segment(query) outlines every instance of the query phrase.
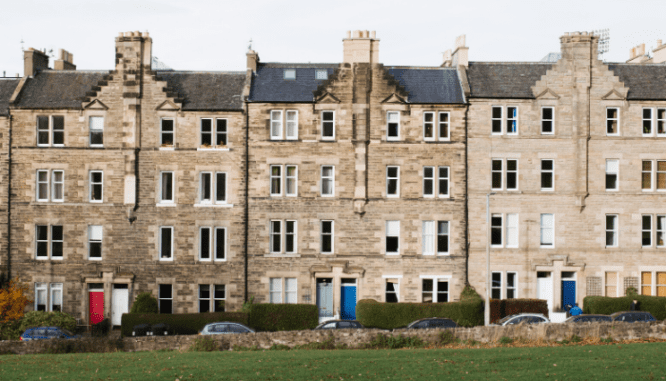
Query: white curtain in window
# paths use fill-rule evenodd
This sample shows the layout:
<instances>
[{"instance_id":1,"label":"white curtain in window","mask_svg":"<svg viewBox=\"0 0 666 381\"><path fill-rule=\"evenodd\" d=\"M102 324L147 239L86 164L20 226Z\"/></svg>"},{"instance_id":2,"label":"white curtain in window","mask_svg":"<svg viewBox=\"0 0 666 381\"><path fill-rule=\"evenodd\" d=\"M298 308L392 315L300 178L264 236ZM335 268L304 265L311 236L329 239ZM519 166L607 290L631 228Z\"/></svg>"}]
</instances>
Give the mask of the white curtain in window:
<instances>
[{"instance_id":1,"label":"white curtain in window","mask_svg":"<svg viewBox=\"0 0 666 381\"><path fill-rule=\"evenodd\" d=\"M435 224L434 221L423 221L423 234L422 238L423 242L423 254L434 254L434 228Z\"/></svg>"},{"instance_id":2,"label":"white curtain in window","mask_svg":"<svg viewBox=\"0 0 666 381\"><path fill-rule=\"evenodd\" d=\"M270 278L270 303L282 303L282 278Z\"/></svg>"},{"instance_id":3,"label":"white curtain in window","mask_svg":"<svg viewBox=\"0 0 666 381\"><path fill-rule=\"evenodd\" d=\"M553 245L554 221L554 216L551 214L541 214L541 245Z\"/></svg>"},{"instance_id":4,"label":"white curtain in window","mask_svg":"<svg viewBox=\"0 0 666 381\"><path fill-rule=\"evenodd\" d=\"M104 124L104 118L102 117L90 117L90 129L95 130L103 130Z\"/></svg>"},{"instance_id":5,"label":"white curtain in window","mask_svg":"<svg viewBox=\"0 0 666 381\"><path fill-rule=\"evenodd\" d=\"M89 235L90 240L99 241L101 241L103 236L103 231L102 226L94 225L89 227L90 231L90 237Z\"/></svg>"},{"instance_id":6,"label":"white curtain in window","mask_svg":"<svg viewBox=\"0 0 666 381\"><path fill-rule=\"evenodd\" d=\"M399 236L400 232L400 221L387 221L386 224L386 235L389 236Z\"/></svg>"},{"instance_id":7,"label":"white curtain in window","mask_svg":"<svg viewBox=\"0 0 666 381\"><path fill-rule=\"evenodd\" d=\"M297 303L297 282L296 278L286 278L285 281L285 286L286 290L285 295L285 303L289 303L293 304Z\"/></svg>"},{"instance_id":8,"label":"white curtain in window","mask_svg":"<svg viewBox=\"0 0 666 381\"><path fill-rule=\"evenodd\" d=\"M507 214L507 246L514 247L518 246L518 214Z\"/></svg>"},{"instance_id":9,"label":"white curtain in window","mask_svg":"<svg viewBox=\"0 0 666 381\"><path fill-rule=\"evenodd\" d=\"M617 173L619 168L619 161L617 160L606 160L606 172L609 173Z\"/></svg>"}]
</instances>

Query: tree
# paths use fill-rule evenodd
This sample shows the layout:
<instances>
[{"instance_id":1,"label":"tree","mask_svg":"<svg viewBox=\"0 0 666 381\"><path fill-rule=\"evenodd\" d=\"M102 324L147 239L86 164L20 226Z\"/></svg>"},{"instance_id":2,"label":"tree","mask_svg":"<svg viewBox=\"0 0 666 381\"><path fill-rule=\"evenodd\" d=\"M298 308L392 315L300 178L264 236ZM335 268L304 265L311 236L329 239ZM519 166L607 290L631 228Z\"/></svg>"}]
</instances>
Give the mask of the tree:
<instances>
[{"instance_id":1,"label":"tree","mask_svg":"<svg viewBox=\"0 0 666 381\"><path fill-rule=\"evenodd\" d=\"M151 292L145 292L139 294L136 298L131 308L130 313L158 313L158 303L157 299L153 296Z\"/></svg>"},{"instance_id":2,"label":"tree","mask_svg":"<svg viewBox=\"0 0 666 381\"><path fill-rule=\"evenodd\" d=\"M16 279L9 281L7 285L4 288L0 289L0 323L4 323L21 319L24 316L25 308L32 300L28 298L27 294L29 290L27 286L20 282L17 277Z\"/></svg>"}]
</instances>

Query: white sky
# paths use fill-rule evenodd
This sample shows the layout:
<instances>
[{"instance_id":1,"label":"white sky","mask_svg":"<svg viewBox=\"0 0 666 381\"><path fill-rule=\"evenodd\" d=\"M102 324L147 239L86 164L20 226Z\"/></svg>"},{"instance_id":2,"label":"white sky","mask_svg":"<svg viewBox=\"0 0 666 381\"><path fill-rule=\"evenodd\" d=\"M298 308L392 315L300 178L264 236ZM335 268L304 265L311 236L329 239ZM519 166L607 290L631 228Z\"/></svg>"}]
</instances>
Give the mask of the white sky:
<instances>
[{"instance_id":1,"label":"white sky","mask_svg":"<svg viewBox=\"0 0 666 381\"><path fill-rule=\"evenodd\" d=\"M336 63L342 60L342 42L347 30L376 30L380 43L379 60L386 65L439 66L442 61L442 52L452 47L456 36L466 33L471 61L538 61L548 53L559 51L559 37L565 32L610 28L610 50L605 57L608 62L625 62L633 46L646 42L646 49L656 46L657 38L666 41L665 0L604 1L566 0L557 1L479 0L453 1L389 0L281 1L259 0L232 1L224 0L24 0L20 1L2 0L0 11L0 76L4 70L8 76L23 75L21 39L25 48L65 49L74 54L74 62L79 70L112 70L115 62L115 38L121 31L149 31L153 41L153 55L172 68L179 70L244 70L249 39L263 62L309 62Z\"/></svg>"}]
</instances>

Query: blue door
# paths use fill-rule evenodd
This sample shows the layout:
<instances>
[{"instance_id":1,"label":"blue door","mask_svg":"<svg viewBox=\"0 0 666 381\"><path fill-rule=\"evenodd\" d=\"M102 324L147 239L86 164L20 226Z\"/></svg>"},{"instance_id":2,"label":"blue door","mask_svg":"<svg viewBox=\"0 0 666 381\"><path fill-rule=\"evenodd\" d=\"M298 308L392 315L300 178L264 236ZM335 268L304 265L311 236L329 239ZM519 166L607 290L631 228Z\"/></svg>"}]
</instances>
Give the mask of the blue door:
<instances>
[{"instance_id":1,"label":"blue door","mask_svg":"<svg viewBox=\"0 0 666 381\"><path fill-rule=\"evenodd\" d=\"M320 279L317 279L317 305L319 309L320 322L328 319L333 318L333 289L332 280L329 278L324 278Z\"/></svg>"},{"instance_id":2,"label":"blue door","mask_svg":"<svg viewBox=\"0 0 666 381\"><path fill-rule=\"evenodd\" d=\"M356 286L341 286L341 318L347 320L355 320L356 292Z\"/></svg>"},{"instance_id":3,"label":"blue door","mask_svg":"<svg viewBox=\"0 0 666 381\"><path fill-rule=\"evenodd\" d=\"M564 309L566 305L574 306L576 302L575 298L576 296L576 281L570 280L562 280L562 308Z\"/></svg>"}]
</instances>

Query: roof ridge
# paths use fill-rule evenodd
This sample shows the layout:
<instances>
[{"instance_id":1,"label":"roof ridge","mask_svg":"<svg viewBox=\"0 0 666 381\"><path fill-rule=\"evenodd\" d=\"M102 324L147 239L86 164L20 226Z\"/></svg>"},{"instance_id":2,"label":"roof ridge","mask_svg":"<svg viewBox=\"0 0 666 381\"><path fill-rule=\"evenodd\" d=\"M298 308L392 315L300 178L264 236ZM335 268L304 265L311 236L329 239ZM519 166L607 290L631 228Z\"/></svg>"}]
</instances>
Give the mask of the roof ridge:
<instances>
[{"instance_id":1,"label":"roof ridge","mask_svg":"<svg viewBox=\"0 0 666 381\"><path fill-rule=\"evenodd\" d=\"M236 70L238 71L198 71L176 70L154 70L155 72L159 74L172 73L177 74L175 73L196 74L239 74L246 75L245 71Z\"/></svg>"},{"instance_id":2,"label":"roof ridge","mask_svg":"<svg viewBox=\"0 0 666 381\"><path fill-rule=\"evenodd\" d=\"M518 64L522 64L526 65L530 64L549 65L554 65L555 63L556 62L552 62L530 61L505 61L501 62L495 61L470 61L469 64L509 64L513 65Z\"/></svg>"}]
</instances>

